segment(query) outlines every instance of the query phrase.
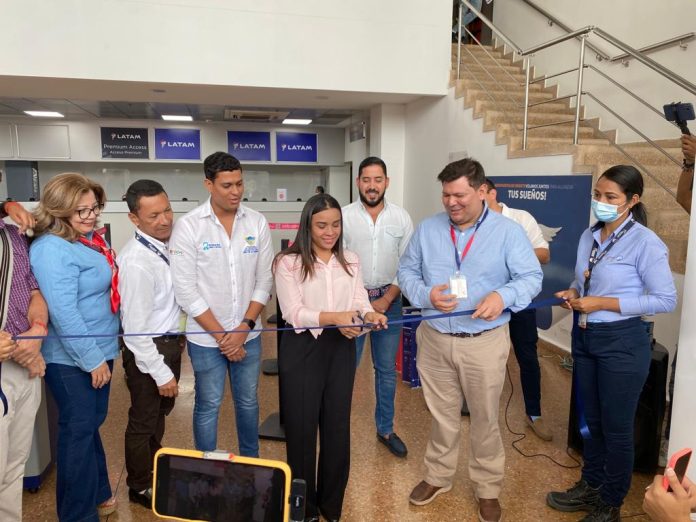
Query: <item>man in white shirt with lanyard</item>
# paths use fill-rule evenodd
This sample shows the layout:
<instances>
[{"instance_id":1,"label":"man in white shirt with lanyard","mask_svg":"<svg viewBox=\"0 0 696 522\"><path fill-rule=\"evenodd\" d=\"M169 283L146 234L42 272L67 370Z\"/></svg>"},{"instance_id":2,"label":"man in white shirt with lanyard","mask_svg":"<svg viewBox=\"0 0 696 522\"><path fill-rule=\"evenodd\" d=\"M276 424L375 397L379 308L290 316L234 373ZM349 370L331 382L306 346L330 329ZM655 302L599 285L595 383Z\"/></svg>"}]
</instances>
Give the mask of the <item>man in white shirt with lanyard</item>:
<instances>
[{"instance_id":1,"label":"man in white shirt with lanyard","mask_svg":"<svg viewBox=\"0 0 696 522\"><path fill-rule=\"evenodd\" d=\"M552 434L550 430L545 424L541 414L541 375L537 352L538 337L536 319L536 311L532 309L512 313L509 325L511 341L520 369L520 375L525 406L527 422L537 436L546 441L552 441ZM493 181L486 177L486 201L490 209L497 212L521 225L532 245L540 264L547 264L550 260L549 243L544 239L542 231L537 222L529 212L519 209L513 209L497 201L497 191Z\"/></svg>"},{"instance_id":2,"label":"man in white shirt with lanyard","mask_svg":"<svg viewBox=\"0 0 696 522\"><path fill-rule=\"evenodd\" d=\"M178 391L182 346L178 339L180 309L175 300L167 244L172 233L173 213L167 194L159 183L149 180L138 180L128 188L125 197L129 210L128 217L136 227L133 236L126 244L118 256L122 327L125 334L145 332L162 334L154 337L125 335L123 339L123 364L131 399L125 438L125 456L130 500L150 509L152 504L152 469L155 453L160 448L165 426L165 418L172 410Z\"/></svg>"},{"instance_id":3,"label":"man in white shirt with lanyard","mask_svg":"<svg viewBox=\"0 0 696 522\"><path fill-rule=\"evenodd\" d=\"M405 250L413 231L413 225L410 217L404 209L388 202L384 198L389 182L386 164L379 157L369 157L361 162L356 180L360 200L342 208L345 247L359 255L364 283L374 310L387 316L389 321L400 320L402 316L401 294L396 277L400 256ZM407 447L393 430L394 402L397 379L395 364L401 330L399 323L385 330L370 332L373 365L375 373L375 419L378 439L397 457L407 457ZM359 364L367 334L356 339L357 364Z\"/></svg>"},{"instance_id":4,"label":"man in white shirt with lanyard","mask_svg":"<svg viewBox=\"0 0 696 522\"><path fill-rule=\"evenodd\" d=\"M177 221L170 244L170 256L176 299L188 315L186 330L214 332L188 336L188 349L195 375L195 400L193 416L194 443L197 450L210 451L217 449L217 434L218 416L224 390L225 378L229 376L234 402L239 451L242 456L257 457L259 452L258 433L259 411L257 393L261 352L260 333L255 323L269 298L273 282L271 268L273 251L268 223L262 214L241 204L244 188L241 165L235 157L223 152L216 152L204 160L205 186L211 197Z\"/></svg>"}]
</instances>

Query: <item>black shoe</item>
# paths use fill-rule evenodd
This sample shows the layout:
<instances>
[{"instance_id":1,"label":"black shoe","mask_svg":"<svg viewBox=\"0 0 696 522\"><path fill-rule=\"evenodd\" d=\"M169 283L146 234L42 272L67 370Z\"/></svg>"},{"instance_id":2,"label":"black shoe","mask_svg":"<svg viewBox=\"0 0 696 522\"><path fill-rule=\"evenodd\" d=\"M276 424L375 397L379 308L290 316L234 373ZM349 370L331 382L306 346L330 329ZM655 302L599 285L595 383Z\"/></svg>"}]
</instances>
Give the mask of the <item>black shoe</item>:
<instances>
[{"instance_id":1,"label":"black shoe","mask_svg":"<svg viewBox=\"0 0 696 522\"><path fill-rule=\"evenodd\" d=\"M152 509L152 489L148 488L142 493L129 487L129 500L132 502L137 503L144 507L148 509Z\"/></svg>"},{"instance_id":2,"label":"black shoe","mask_svg":"<svg viewBox=\"0 0 696 522\"><path fill-rule=\"evenodd\" d=\"M602 501L601 500L594 510L579 522L621 522L620 512L620 508L609 506Z\"/></svg>"},{"instance_id":3,"label":"black shoe","mask_svg":"<svg viewBox=\"0 0 696 522\"><path fill-rule=\"evenodd\" d=\"M549 492L546 498L547 504L554 509L565 512L572 512L582 510L592 512L600 502L599 488L595 489L590 486L583 478L572 487L564 492Z\"/></svg>"},{"instance_id":4,"label":"black shoe","mask_svg":"<svg viewBox=\"0 0 696 522\"><path fill-rule=\"evenodd\" d=\"M407 457L407 449L405 445L401 439L395 434L397 433L392 433L386 436L383 436L378 433L376 438L387 447L391 453L398 457L403 458Z\"/></svg>"}]
</instances>

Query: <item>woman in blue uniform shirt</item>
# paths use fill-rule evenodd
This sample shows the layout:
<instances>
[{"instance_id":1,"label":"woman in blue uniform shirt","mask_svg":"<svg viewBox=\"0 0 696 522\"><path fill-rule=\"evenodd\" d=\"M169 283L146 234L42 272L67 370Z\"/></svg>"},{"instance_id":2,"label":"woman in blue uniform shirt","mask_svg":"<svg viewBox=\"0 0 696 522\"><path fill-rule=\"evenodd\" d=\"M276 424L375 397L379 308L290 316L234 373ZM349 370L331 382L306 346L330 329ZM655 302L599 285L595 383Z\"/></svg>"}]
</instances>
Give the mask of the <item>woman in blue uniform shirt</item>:
<instances>
[{"instance_id":1,"label":"woman in blue uniform shirt","mask_svg":"<svg viewBox=\"0 0 696 522\"><path fill-rule=\"evenodd\" d=\"M575 270L575 280L570 288L555 295L565 300L564 307L574 310L572 345L576 391L589 432L584 434L584 463L581 479L566 492L549 492L546 503L560 511L589 511L583 522L614 522L620 520L620 508L630 487L634 458L634 421L638 400L648 374L651 357L651 336L640 316L668 313L675 309L677 298L666 247L656 234L646 227L647 215L640 198L643 192L643 178L633 166L617 165L604 172L594 187L592 210L598 222L584 232L580 239Z\"/></svg>"}]
</instances>

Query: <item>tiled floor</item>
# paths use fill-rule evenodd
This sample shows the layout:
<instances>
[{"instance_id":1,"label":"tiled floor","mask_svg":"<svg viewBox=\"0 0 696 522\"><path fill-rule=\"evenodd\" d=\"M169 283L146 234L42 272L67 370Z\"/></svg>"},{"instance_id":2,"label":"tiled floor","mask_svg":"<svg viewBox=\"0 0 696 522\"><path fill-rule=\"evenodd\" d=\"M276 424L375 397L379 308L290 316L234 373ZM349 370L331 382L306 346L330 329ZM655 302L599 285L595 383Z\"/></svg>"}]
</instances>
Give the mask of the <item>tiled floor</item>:
<instances>
[{"instance_id":1,"label":"tiled floor","mask_svg":"<svg viewBox=\"0 0 696 522\"><path fill-rule=\"evenodd\" d=\"M407 459L396 459L376 440L373 415L374 401L372 370L367 349L357 375L353 400L351 473L343 511L343 521L477 521L475 506L466 470L468 418L462 420L462 439L458 475L451 492L422 508L408 504L408 496L413 486L421 480L423 471L422 459L430 425L430 417L419 389L412 389L402 383L398 385L396 404L396 430L409 447ZM544 457L525 458L510 445L517 437L505 427L504 413L512 388L507 382L501 400L501 425L507 456L505 484L501 498L505 521L578 521L584 514L562 514L547 507L544 498L550 489L565 489L578 479L579 469L564 469ZM541 441L525 429L517 365L513 355L508 364L514 389L507 416L511 430L528 434L515 445L526 454L545 454L566 465L574 464L567 454L565 445L570 383L570 374L559 366L559 357L540 343L544 415L554 432L554 441L549 444ZM129 398L119 360L114 373L109 416L101 431L107 455L112 485L119 501L117 513L109 517L109 522L149 521L158 519L151 512L128 501L125 477L123 435L126 424ZM181 394L169 419L164 444L175 447L192 448L192 426L193 378L187 356L181 382ZM31 522L55 520L55 474L51 472L37 494L24 493L24 521ZM623 517L633 516L630 520L648 520L641 512L642 495L651 477L635 474L631 491L623 508ZM261 375L259 395L262 421L271 412L277 411L277 377ZM235 452L236 444L232 407L228 392L219 427L219 446ZM286 451L282 442L261 441L262 457L283 460ZM265 357L275 357L275 335L266 333L263 340Z\"/></svg>"}]
</instances>

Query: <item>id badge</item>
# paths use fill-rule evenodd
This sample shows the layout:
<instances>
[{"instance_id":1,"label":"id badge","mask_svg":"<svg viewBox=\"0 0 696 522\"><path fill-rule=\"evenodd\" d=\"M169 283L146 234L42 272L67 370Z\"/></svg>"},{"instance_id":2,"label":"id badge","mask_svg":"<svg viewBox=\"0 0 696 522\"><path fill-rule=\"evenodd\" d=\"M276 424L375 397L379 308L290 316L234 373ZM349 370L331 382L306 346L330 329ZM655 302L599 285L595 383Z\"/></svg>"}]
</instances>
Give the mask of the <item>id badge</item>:
<instances>
[{"instance_id":1,"label":"id badge","mask_svg":"<svg viewBox=\"0 0 696 522\"><path fill-rule=\"evenodd\" d=\"M459 299L466 299L468 296L467 284L466 277L462 274L457 272L452 276L450 278L450 292L455 295Z\"/></svg>"},{"instance_id":2,"label":"id badge","mask_svg":"<svg viewBox=\"0 0 696 522\"><path fill-rule=\"evenodd\" d=\"M587 326L587 313L580 313L578 319L578 326L582 328L586 328Z\"/></svg>"}]
</instances>

